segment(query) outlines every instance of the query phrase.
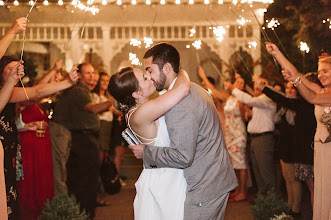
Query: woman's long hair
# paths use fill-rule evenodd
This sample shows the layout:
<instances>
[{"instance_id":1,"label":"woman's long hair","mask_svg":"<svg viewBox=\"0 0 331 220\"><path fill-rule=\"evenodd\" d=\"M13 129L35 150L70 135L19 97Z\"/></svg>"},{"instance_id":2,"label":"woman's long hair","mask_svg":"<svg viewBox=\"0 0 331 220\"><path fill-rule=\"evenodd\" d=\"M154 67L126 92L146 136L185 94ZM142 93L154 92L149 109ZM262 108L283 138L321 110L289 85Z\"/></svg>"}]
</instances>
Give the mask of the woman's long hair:
<instances>
[{"instance_id":1,"label":"woman's long hair","mask_svg":"<svg viewBox=\"0 0 331 220\"><path fill-rule=\"evenodd\" d=\"M92 91L93 92L99 95L100 95L100 83L102 76L108 76L110 75L104 72L100 72L99 75L99 79L96 86ZM110 95L108 89L106 89L105 93L105 97L110 98Z\"/></svg>"}]
</instances>

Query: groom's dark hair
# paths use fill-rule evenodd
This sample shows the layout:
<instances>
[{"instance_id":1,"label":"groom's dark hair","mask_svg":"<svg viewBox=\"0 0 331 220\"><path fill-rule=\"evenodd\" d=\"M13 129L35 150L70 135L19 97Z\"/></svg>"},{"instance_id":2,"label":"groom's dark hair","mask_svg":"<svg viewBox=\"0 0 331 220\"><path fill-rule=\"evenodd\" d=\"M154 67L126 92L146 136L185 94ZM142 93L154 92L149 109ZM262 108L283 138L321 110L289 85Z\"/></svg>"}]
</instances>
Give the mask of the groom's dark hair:
<instances>
[{"instance_id":1,"label":"groom's dark hair","mask_svg":"<svg viewBox=\"0 0 331 220\"><path fill-rule=\"evenodd\" d=\"M171 64L174 71L174 72L178 73L179 71L180 61L180 57L179 53L176 48L171 45L167 43L160 43L147 50L143 58L146 59L150 57L153 57L152 63L156 64L158 65L160 70L162 70L163 66L167 63Z\"/></svg>"}]
</instances>

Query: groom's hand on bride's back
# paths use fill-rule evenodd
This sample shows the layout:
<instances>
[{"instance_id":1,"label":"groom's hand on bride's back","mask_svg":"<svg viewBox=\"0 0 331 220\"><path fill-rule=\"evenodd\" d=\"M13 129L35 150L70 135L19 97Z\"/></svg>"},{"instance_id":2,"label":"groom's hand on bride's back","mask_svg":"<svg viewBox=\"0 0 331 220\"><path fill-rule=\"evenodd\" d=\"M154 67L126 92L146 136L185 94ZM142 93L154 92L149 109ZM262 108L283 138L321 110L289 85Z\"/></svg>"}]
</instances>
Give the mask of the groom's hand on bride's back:
<instances>
[{"instance_id":1,"label":"groom's hand on bride's back","mask_svg":"<svg viewBox=\"0 0 331 220\"><path fill-rule=\"evenodd\" d=\"M140 144L141 145L131 145L127 146L130 148L128 149L131 149L134 155L137 159L142 159L143 157L143 151L144 145Z\"/></svg>"}]
</instances>

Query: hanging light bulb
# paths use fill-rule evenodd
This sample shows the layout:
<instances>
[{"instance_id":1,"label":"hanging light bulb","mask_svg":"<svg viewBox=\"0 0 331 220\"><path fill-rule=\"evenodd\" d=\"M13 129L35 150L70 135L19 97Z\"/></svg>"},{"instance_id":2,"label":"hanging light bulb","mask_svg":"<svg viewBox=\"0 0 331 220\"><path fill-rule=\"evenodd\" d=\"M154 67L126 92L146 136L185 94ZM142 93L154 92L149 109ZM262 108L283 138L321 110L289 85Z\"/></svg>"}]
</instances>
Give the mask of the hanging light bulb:
<instances>
[{"instance_id":1,"label":"hanging light bulb","mask_svg":"<svg viewBox=\"0 0 331 220\"><path fill-rule=\"evenodd\" d=\"M223 0L218 0L218 4L223 4Z\"/></svg>"},{"instance_id":2,"label":"hanging light bulb","mask_svg":"<svg viewBox=\"0 0 331 220\"><path fill-rule=\"evenodd\" d=\"M34 1L32 0L30 0L29 3L29 4L31 7L34 3Z\"/></svg>"},{"instance_id":3,"label":"hanging light bulb","mask_svg":"<svg viewBox=\"0 0 331 220\"><path fill-rule=\"evenodd\" d=\"M181 5L181 1L179 0L175 0L175 4L179 5L180 3Z\"/></svg>"},{"instance_id":4,"label":"hanging light bulb","mask_svg":"<svg viewBox=\"0 0 331 220\"><path fill-rule=\"evenodd\" d=\"M107 5L107 0L102 0L102 5Z\"/></svg>"},{"instance_id":5,"label":"hanging light bulb","mask_svg":"<svg viewBox=\"0 0 331 220\"><path fill-rule=\"evenodd\" d=\"M189 0L189 4L192 5L194 4L194 0Z\"/></svg>"},{"instance_id":6,"label":"hanging light bulb","mask_svg":"<svg viewBox=\"0 0 331 220\"><path fill-rule=\"evenodd\" d=\"M15 0L14 3L15 6L18 6L19 4L18 0Z\"/></svg>"},{"instance_id":7,"label":"hanging light bulb","mask_svg":"<svg viewBox=\"0 0 331 220\"><path fill-rule=\"evenodd\" d=\"M122 1L121 0L117 0L117 5L122 5Z\"/></svg>"},{"instance_id":8,"label":"hanging light bulb","mask_svg":"<svg viewBox=\"0 0 331 220\"><path fill-rule=\"evenodd\" d=\"M165 4L165 0L160 0L160 4L163 5Z\"/></svg>"},{"instance_id":9,"label":"hanging light bulb","mask_svg":"<svg viewBox=\"0 0 331 220\"><path fill-rule=\"evenodd\" d=\"M4 6L4 4L3 0L0 0L0 6Z\"/></svg>"},{"instance_id":10,"label":"hanging light bulb","mask_svg":"<svg viewBox=\"0 0 331 220\"><path fill-rule=\"evenodd\" d=\"M151 0L146 0L146 5L151 5Z\"/></svg>"},{"instance_id":11,"label":"hanging light bulb","mask_svg":"<svg viewBox=\"0 0 331 220\"><path fill-rule=\"evenodd\" d=\"M63 4L63 0L58 0L58 4L62 6Z\"/></svg>"},{"instance_id":12,"label":"hanging light bulb","mask_svg":"<svg viewBox=\"0 0 331 220\"><path fill-rule=\"evenodd\" d=\"M136 5L137 3L137 1L136 0L132 0L131 3L132 5Z\"/></svg>"},{"instance_id":13,"label":"hanging light bulb","mask_svg":"<svg viewBox=\"0 0 331 220\"><path fill-rule=\"evenodd\" d=\"M209 4L210 3L209 0L204 0L204 4Z\"/></svg>"},{"instance_id":14,"label":"hanging light bulb","mask_svg":"<svg viewBox=\"0 0 331 220\"><path fill-rule=\"evenodd\" d=\"M46 6L50 5L49 4L48 0L44 0L43 4Z\"/></svg>"}]
</instances>

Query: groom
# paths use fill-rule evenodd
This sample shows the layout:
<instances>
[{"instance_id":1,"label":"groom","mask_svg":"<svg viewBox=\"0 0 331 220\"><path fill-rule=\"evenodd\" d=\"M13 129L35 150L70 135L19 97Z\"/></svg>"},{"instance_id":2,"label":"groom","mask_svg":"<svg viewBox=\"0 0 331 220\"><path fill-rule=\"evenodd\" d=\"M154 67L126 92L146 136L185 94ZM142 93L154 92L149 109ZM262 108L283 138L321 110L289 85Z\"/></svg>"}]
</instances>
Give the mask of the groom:
<instances>
[{"instance_id":1,"label":"groom","mask_svg":"<svg viewBox=\"0 0 331 220\"><path fill-rule=\"evenodd\" d=\"M229 193L233 189L237 186L237 180L225 145L219 117L211 97L206 91L195 83L191 83L190 94L165 114L165 118L171 142L170 147L137 145L133 146L129 146L138 159L143 159L145 169L152 169L166 167L184 169L184 175L187 182L187 190L186 199L184 207L184 220L200 219L203 220L223 219ZM178 52L173 46L166 43L162 43L153 47L146 52L144 56L144 63L147 73L151 78L157 90L171 89L176 80L180 64L180 57Z\"/></svg>"}]
</instances>

